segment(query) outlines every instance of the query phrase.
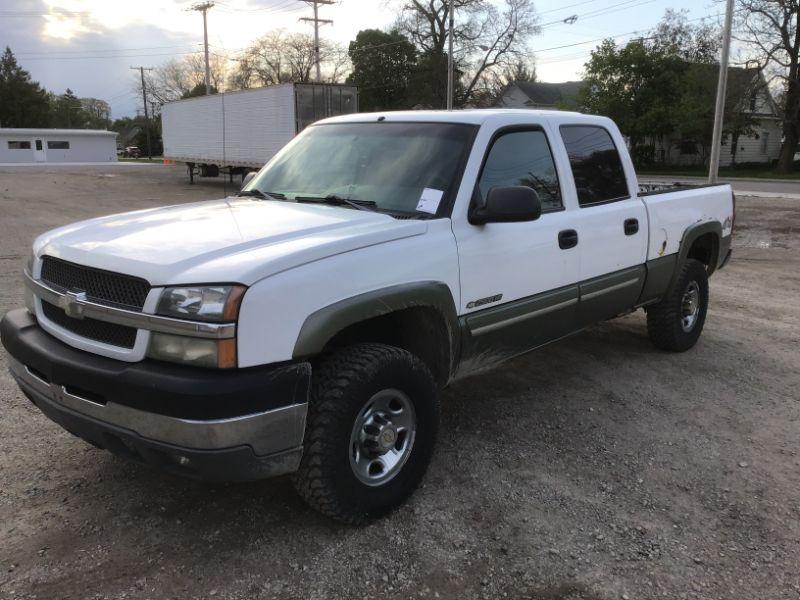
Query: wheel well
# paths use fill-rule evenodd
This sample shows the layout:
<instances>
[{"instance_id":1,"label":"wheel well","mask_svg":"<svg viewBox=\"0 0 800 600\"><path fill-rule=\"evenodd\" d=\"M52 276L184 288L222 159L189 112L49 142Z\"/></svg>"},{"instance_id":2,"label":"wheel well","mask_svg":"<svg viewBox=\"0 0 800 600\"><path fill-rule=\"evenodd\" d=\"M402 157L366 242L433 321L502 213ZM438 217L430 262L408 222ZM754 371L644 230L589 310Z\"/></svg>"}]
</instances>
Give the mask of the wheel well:
<instances>
[{"instance_id":1,"label":"wheel well","mask_svg":"<svg viewBox=\"0 0 800 600\"><path fill-rule=\"evenodd\" d=\"M451 333L445 318L437 309L430 307L412 307L365 320L349 326L339 332L326 344L323 352L360 342L382 343L405 349L420 358L430 369L439 385L444 385L450 377L452 352L451 343Z\"/></svg>"},{"instance_id":2,"label":"wheel well","mask_svg":"<svg viewBox=\"0 0 800 600\"><path fill-rule=\"evenodd\" d=\"M706 265L709 275L715 270L717 263L719 248L719 239L715 233L711 232L702 235L693 241L686 258L696 259Z\"/></svg>"}]
</instances>

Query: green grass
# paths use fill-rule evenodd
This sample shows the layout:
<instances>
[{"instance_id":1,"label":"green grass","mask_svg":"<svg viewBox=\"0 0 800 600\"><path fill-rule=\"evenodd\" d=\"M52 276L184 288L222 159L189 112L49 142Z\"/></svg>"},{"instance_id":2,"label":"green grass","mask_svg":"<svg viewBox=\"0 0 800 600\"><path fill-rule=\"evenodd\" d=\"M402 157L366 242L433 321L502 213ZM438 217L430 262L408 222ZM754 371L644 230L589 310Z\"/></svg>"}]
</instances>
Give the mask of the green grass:
<instances>
[{"instance_id":1,"label":"green grass","mask_svg":"<svg viewBox=\"0 0 800 600\"><path fill-rule=\"evenodd\" d=\"M759 179L771 179L800 180L800 166L796 166L794 172L786 174L777 172L766 168L750 167L745 167L736 168L724 167L720 168L719 173L720 177ZM706 177L708 174L708 168L674 167L676 168L653 168L637 170L637 175L664 176L679 176Z\"/></svg>"}]
</instances>

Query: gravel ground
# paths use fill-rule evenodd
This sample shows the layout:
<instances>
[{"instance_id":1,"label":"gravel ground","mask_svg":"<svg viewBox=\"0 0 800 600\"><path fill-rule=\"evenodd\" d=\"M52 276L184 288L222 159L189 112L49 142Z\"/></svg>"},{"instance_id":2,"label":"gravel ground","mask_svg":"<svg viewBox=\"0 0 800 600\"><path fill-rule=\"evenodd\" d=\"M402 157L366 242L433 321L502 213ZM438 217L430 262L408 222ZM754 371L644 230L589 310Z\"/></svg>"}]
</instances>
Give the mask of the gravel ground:
<instances>
[{"instance_id":1,"label":"gravel ground","mask_svg":"<svg viewBox=\"0 0 800 600\"><path fill-rule=\"evenodd\" d=\"M800 459L798 455L800 367L800 204L796 200L740 198L732 264L712 278L710 311L703 336L696 348L680 356L657 351L648 343L643 312L609 322L514 361L493 372L455 384L444 392L441 438L425 483L408 504L387 518L362 529L335 525L300 503L286 477L252 484L210 485L178 479L96 450L49 422L22 396L6 372L4 351L0 355L0 598L462 598L601 599L675 598L732 599L800 598ZM0 171L0 314L23 303L19 273L31 239L40 232L81 218L221 195L220 182L189 186L179 169L154 166Z\"/></svg>"}]
</instances>

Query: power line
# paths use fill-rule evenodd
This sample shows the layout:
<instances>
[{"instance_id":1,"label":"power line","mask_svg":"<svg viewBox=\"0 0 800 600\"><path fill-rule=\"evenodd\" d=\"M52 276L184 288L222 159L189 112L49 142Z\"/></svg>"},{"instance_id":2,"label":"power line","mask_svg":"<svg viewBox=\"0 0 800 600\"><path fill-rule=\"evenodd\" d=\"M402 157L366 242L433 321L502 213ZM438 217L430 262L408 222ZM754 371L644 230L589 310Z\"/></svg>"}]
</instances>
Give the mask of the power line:
<instances>
[{"instance_id":1,"label":"power line","mask_svg":"<svg viewBox=\"0 0 800 600\"><path fill-rule=\"evenodd\" d=\"M65 54L106 53L104 52L115 53L133 51L154 50L183 48L187 48L191 45L183 44L185 45L162 46L115 48L100 48L88 50L70 50L48 51L19 51L14 53L18 57L23 57L33 55L61 55Z\"/></svg>"},{"instance_id":2,"label":"power line","mask_svg":"<svg viewBox=\"0 0 800 600\"><path fill-rule=\"evenodd\" d=\"M50 56L28 57L24 58L25 61L31 61L46 60L50 61L65 60L84 60L107 59L117 59L136 58L151 57L172 56L196 54L201 51L197 51L159 53L145 54L127 54L113 55L109 54L93 56Z\"/></svg>"},{"instance_id":3,"label":"power line","mask_svg":"<svg viewBox=\"0 0 800 600\"><path fill-rule=\"evenodd\" d=\"M320 47L319 38L319 24L333 24L332 20L319 18L318 11L319 5L330 5L334 3L332 0L299 0L313 6L313 18L305 17L299 19L300 21L313 22L314 26L314 32L316 75L316 81L321 83Z\"/></svg>"}]
</instances>

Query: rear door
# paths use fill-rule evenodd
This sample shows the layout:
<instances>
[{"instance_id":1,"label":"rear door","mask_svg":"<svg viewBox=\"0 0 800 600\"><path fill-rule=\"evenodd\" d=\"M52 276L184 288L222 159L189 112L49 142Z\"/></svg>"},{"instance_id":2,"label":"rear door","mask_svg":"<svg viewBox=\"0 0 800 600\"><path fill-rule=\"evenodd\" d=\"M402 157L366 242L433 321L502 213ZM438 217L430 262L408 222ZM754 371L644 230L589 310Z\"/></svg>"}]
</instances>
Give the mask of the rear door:
<instances>
[{"instance_id":1,"label":"rear door","mask_svg":"<svg viewBox=\"0 0 800 600\"><path fill-rule=\"evenodd\" d=\"M461 281L461 313L465 329L463 354L465 370L487 367L575 330L579 272L578 248L562 248L559 243L559 232L573 228L571 220L575 212L566 210L559 175L546 131L539 126L514 126L499 130L489 142L473 195L472 203L483 203L490 188L507 186L529 186L536 190L542 202L543 212L538 220L519 223L493 223L472 226L465 217L454 220L453 227L458 245Z\"/></svg>"},{"instance_id":2,"label":"rear door","mask_svg":"<svg viewBox=\"0 0 800 600\"><path fill-rule=\"evenodd\" d=\"M629 184L617 144L608 129L600 125L582 123L560 125L560 135L569 159L576 197L579 208L574 220L579 242L580 256L580 293L579 320L584 325L610 318L634 306L644 284L648 237L648 228L646 208Z\"/></svg>"}]
</instances>

